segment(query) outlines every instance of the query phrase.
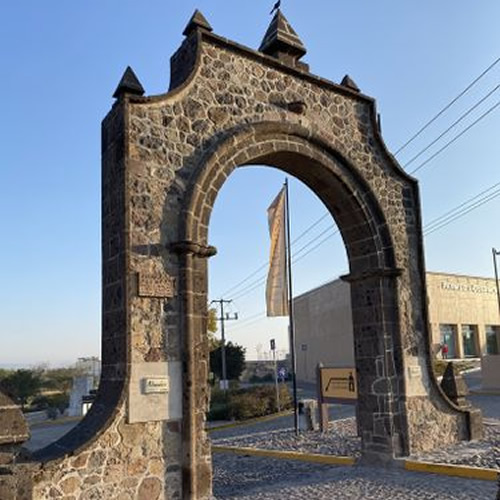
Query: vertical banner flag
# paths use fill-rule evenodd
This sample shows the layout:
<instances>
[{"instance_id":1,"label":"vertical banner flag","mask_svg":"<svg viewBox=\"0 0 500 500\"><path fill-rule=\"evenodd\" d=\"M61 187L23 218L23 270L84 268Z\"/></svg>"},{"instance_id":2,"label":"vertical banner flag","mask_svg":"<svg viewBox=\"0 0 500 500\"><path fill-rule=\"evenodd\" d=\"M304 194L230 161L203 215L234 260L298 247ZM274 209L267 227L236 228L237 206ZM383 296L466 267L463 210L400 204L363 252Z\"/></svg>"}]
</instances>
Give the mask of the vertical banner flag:
<instances>
[{"instance_id":1,"label":"vertical banner flag","mask_svg":"<svg viewBox=\"0 0 500 500\"><path fill-rule=\"evenodd\" d=\"M266 294L267 316L285 316L289 315L288 298L287 273L286 265L285 234L286 229L285 222L285 186L272 203L268 209L268 220L271 243L270 256L270 265L267 279Z\"/></svg>"}]
</instances>

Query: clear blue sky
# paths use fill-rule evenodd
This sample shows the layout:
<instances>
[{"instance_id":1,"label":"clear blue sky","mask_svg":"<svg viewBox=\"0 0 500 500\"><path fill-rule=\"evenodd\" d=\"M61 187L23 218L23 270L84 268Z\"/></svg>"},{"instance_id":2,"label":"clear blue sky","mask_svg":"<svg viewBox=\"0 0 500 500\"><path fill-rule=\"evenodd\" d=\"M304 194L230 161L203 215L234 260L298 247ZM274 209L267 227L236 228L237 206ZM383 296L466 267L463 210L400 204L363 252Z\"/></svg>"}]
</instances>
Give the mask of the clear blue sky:
<instances>
[{"instance_id":1,"label":"clear blue sky","mask_svg":"<svg viewBox=\"0 0 500 500\"><path fill-rule=\"evenodd\" d=\"M268 14L275 0L254 2L230 1L88 0L84 2L22 0L0 4L1 97L0 142L2 157L0 165L0 273L0 327L1 337L0 364L49 362L55 364L74 361L78 356L99 355L100 317L100 122L112 105L111 96L126 65L132 65L149 95L163 92L168 86L169 58L182 41L182 32L195 8L200 8L217 33L256 49L271 19ZM500 8L498 0L484 0L473 5L463 0L397 2L393 0L339 2L330 0L309 2L283 0L284 12L309 50L305 58L314 73L337 82L348 72L365 93L377 98L386 143L393 152L500 55L498 23ZM212 298L217 298L266 261L268 249L265 210L281 186L284 175L267 167L238 170L222 189L211 220L211 242L220 249L210 268ZM425 224L500 180L499 158L500 107L418 173ZM499 210L500 197L425 238L428 270L492 276L491 246L500 247ZM299 294L348 270L341 239L334 237L296 264L294 287ZM500 82L500 64L399 157L403 165L466 110ZM270 336L278 338L278 349L285 349L286 324L282 319L228 324L229 339L245 345L251 358L260 343L266 351ZM318 201L302 185L291 182L293 231L295 238L325 212ZM242 319L264 311L264 292L263 287L234 301ZM498 90L450 135L449 139L500 99ZM298 249L332 223L326 219L297 244ZM237 290L224 298L238 297Z\"/></svg>"}]
</instances>

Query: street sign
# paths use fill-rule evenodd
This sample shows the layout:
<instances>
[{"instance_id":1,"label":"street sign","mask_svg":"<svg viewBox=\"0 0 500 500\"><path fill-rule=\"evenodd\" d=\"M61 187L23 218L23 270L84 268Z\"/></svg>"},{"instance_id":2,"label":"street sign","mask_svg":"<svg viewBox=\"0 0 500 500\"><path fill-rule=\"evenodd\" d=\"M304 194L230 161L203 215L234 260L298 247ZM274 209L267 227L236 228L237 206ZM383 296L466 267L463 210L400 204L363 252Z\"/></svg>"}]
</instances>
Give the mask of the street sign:
<instances>
[{"instance_id":1,"label":"street sign","mask_svg":"<svg viewBox=\"0 0 500 500\"><path fill-rule=\"evenodd\" d=\"M270 342L270 348L273 352L275 350L276 346L275 339L271 339Z\"/></svg>"},{"instance_id":2,"label":"street sign","mask_svg":"<svg viewBox=\"0 0 500 500\"><path fill-rule=\"evenodd\" d=\"M327 400L335 399L336 400L356 400L358 396L357 389L356 372L354 367L350 368L336 368L320 367L320 377L321 395L322 399Z\"/></svg>"}]
</instances>

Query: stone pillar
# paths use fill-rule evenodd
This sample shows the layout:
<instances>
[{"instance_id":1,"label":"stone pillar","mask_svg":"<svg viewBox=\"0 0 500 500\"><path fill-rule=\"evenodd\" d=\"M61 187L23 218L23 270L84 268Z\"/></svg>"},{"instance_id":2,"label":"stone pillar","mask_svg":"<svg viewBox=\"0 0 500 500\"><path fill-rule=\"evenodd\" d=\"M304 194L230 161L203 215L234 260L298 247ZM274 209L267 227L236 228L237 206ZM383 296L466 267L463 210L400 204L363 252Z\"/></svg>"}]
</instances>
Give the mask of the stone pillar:
<instances>
[{"instance_id":1,"label":"stone pillar","mask_svg":"<svg viewBox=\"0 0 500 500\"><path fill-rule=\"evenodd\" d=\"M212 478L210 445L205 429L206 412L208 408L208 340L206 335L207 319L207 258L217 254L214 247L201 245L190 241L184 241L171 245L172 250L179 255L180 267L180 279L179 294L183 316L181 326L183 334L183 373L184 377L183 404L184 423L183 428L183 498L203 499L211 497Z\"/></svg>"},{"instance_id":2,"label":"stone pillar","mask_svg":"<svg viewBox=\"0 0 500 500\"><path fill-rule=\"evenodd\" d=\"M461 359L464 358L464 348L463 343L462 328L462 324L457 324L456 327L456 357Z\"/></svg>"},{"instance_id":3,"label":"stone pillar","mask_svg":"<svg viewBox=\"0 0 500 500\"><path fill-rule=\"evenodd\" d=\"M486 349L487 351L486 342L486 332L485 325L483 324L478 324L477 327L477 331L478 339L477 337L478 347L478 357L482 357L482 356L486 355Z\"/></svg>"},{"instance_id":4,"label":"stone pillar","mask_svg":"<svg viewBox=\"0 0 500 500\"><path fill-rule=\"evenodd\" d=\"M380 270L380 272L363 275L352 275L342 278L351 282L351 292L353 307L353 326L358 387L358 407L357 414L359 429L362 433L363 451L364 458L368 460L391 459L398 456L406 455L409 448L408 435L400 410L401 390L404 380L401 347L394 344L397 337L397 316L395 307L392 301L398 270Z\"/></svg>"}]
</instances>

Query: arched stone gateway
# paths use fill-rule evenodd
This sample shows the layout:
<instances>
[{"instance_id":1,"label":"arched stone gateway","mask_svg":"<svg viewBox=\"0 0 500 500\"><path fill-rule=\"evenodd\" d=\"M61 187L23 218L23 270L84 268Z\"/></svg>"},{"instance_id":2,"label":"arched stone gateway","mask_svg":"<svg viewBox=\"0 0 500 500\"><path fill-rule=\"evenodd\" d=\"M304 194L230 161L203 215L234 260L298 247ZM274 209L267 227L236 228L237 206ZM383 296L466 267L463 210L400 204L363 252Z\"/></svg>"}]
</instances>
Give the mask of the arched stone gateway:
<instances>
[{"instance_id":1,"label":"arched stone gateway","mask_svg":"<svg viewBox=\"0 0 500 500\"><path fill-rule=\"evenodd\" d=\"M13 466L15 473L31 474L33 498L49 498L64 494L69 498L209 498L211 491L210 443L204 430L207 401L207 258L216 253L207 240L210 213L219 190L234 168L254 164L275 166L297 177L313 190L336 220L348 252L351 282L356 364L360 399L358 415L365 459L384 461L478 435L480 414L453 406L436 384L431 367L418 184L402 170L385 147L379 131L374 100L362 94L349 76L339 85L314 76L300 60L306 49L281 12L277 12L258 52L215 35L205 18L197 11L184 32L186 39L172 59L171 89L163 95L148 98L132 70L127 69L115 93L116 101L102 126L103 190L103 371L99 397L85 420L62 440L36 454L32 463Z\"/></svg>"}]
</instances>

